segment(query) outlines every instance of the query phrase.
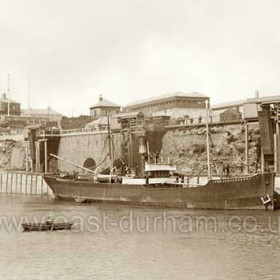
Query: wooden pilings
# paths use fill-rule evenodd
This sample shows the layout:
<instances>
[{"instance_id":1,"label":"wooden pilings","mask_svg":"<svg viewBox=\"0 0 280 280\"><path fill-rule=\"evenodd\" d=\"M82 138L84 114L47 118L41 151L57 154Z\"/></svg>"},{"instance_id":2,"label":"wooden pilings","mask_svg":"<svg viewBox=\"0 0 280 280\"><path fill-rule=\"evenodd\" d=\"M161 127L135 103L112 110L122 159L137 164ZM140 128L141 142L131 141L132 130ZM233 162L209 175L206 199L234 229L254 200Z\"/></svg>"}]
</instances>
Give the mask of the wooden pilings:
<instances>
[{"instance_id":1,"label":"wooden pilings","mask_svg":"<svg viewBox=\"0 0 280 280\"><path fill-rule=\"evenodd\" d=\"M5 172L0 172L0 193L11 194L38 195L36 196L51 195L52 193L48 186L45 182L43 178L43 174L35 173L20 172L10 171Z\"/></svg>"},{"instance_id":2,"label":"wooden pilings","mask_svg":"<svg viewBox=\"0 0 280 280\"><path fill-rule=\"evenodd\" d=\"M0 174L0 192L2 192L3 186L3 176L1 172Z\"/></svg>"},{"instance_id":3,"label":"wooden pilings","mask_svg":"<svg viewBox=\"0 0 280 280\"><path fill-rule=\"evenodd\" d=\"M274 139L274 159L275 171L276 175L279 175L280 173L280 143L280 139L279 134L280 136L279 128L279 124L277 121L276 124Z\"/></svg>"},{"instance_id":4,"label":"wooden pilings","mask_svg":"<svg viewBox=\"0 0 280 280\"><path fill-rule=\"evenodd\" d=\"M35 152L36 168L36 173L40 173L41 166L40 165L40 143L41 142L37 141L35 143Z\"/></svg>"}]
</instances>

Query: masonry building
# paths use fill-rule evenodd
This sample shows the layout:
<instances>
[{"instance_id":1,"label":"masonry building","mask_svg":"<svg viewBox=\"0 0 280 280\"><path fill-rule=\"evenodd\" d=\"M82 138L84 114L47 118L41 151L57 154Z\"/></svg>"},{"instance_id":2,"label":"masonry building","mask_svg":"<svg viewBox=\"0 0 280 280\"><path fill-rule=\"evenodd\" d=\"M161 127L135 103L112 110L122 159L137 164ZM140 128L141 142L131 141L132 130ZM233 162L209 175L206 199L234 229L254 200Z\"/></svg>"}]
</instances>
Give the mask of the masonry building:
<instances>
[{"instance_id":1,"label":"masonry building","mask_svg":"<svg viewBox=\"0 0 280 280\"><path fill-rule=\"evenodd\" d=\"M95 120L101 117L107 116L111 116L115 114L118 114L120 111L121 106L112 102L108 100L103 98L102 95L100 95L98 103L90 107L90 115L93 120Z\"/></svg>"},{"instance_id":2,"label":"masonry building","mask_svg":"<svg viewBox=\"0 0 280 280\"><path fill-rule=\"evenodd\" d=\"M21 116L25 121L28 124L41 124L45 126L45 127L52 128L52 127L61 128L61 126L62 114L54 110L50 107L45 108L47 109L32 109L34 108L27 109L23 109L21 112Z\"/></svg>"},{"instance_id":3,"label":"masonry building","mask_svg":"<svg viewBox=\"0 0 280 280\"><path fill-rule=\"evenodd\" d=\"M0 99L0 115L20 115L21 113L20 103L11 99L6 96L4 93Z\"/></svg>"},{"instance_id":4,"label":"masonry building","mask_svg":"<svg viewBox=\"0 0 280 280\"><path fill-rule=\"evenodd\" d=\"M129 112L140 111L147 114L157 111L162 111L170 109L180 108L197 109L205 109L205 102L210 99L206 95L196 92L187 93L179 92L173 92L175 93L170 93L153 97L153 98L144 99L130 103L123 108L125 112Z\"/></svg>"},{"instance_id":5,"label":"masonry building","mask_svg":"<svg viewBox=\"0 0 280 280\"><path fill-rule=\"evenodd\" d=\"M206 101L210 102L209 101L209 97L201 93L196 92L185 93L179 91L170 93L153 97L153 98L144 99L130 103L123 108L123 111L128 113L140 111L144 113L145 117L151 117L164 118L177 119L181 118L185 122L193 123L197 123L201 121L205 121L206 111Z\"/></svg>"},{"instance_id":6,"label":"masonry building","mask_svg":"<svg viewBox=\"0 0 280 280\"><path fill-rule=\"evenodd\" d=\"M258 120L258 111L261 111L260 105L264 102L275 102L280 103L280 95L272 96L262 96L264 97L259 96L259 92L257 90L255 97L219 104L211 106L211 110L213 113L214 121L219 122L227 122L241 120Z\"/></svg>"}]
</instances>

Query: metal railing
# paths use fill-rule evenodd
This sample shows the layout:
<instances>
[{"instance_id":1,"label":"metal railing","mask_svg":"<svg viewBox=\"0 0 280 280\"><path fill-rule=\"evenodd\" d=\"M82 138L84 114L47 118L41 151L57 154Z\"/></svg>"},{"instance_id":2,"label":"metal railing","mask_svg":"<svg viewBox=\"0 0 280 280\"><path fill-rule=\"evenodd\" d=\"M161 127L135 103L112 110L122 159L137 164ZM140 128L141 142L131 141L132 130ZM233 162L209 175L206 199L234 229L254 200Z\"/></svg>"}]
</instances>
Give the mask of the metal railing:
<instances>
[{"instance_id":1,"label":"metal railing","mask_svg":"<svg viewBox=\"0 0 280 280\"><path fill-rule=\"evenodd\" d=\"M102 134L109 133L105 130L97 130L94 128L81 128L79 129L61 130L43 130L40 132L40 136L45 137L58 137L70 135L76 135L95 134Z\"/></svg>"}]
</instances>

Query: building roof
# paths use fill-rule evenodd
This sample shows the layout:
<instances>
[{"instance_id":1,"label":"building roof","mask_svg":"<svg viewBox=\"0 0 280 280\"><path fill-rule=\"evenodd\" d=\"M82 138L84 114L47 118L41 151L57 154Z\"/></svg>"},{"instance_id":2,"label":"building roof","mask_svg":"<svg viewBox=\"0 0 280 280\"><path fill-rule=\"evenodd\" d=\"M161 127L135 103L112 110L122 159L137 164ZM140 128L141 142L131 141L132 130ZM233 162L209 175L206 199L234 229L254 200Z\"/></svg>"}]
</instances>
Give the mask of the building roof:
<instances>
[{"instance_id":1,"label":"building roof","mask_svg":"<svg viewBox=\"0 0 280 280\"><path fill-rule=\"evenodd\" d=\"M239 100L235 101L222 103L213 105L211 105L211 109L216 110L225 109L229 107L239 106L243 105L246 101L248 99L242 99L244 100Z\"/></svg>"},{"instance_id":2,"label":"building roof","mask_svg":"<svg viewBox=\"0 0 280 280\"><path fill-rule=\"evenodd\" d=\"M91 127L101 125L106 125L108 124L108 120L107 117L101 117L91 122L86 124L87 127Z\"/></svg>"},{"instance_id":3,"label":"building roof","mask_svg":"<svg viewBox=\"0 0 280 280\"><path fill-rule=\"evenodd\" d=\"M190 118L197 119L201 116L202 117L206 117L206 109L202 109L186 108L176 108L172 109L169 109L161 111L153 112L152 115L153 117L160 116L168 116L171 118L180 118L184 117L188 115ZM213 113L210 109L209 111L209 116L212 116L213 114Z\"/></svg>"},{"instance_id":4,"label":"building roof","mask_svg":"<svg viewBox=\"0 0 280 280\"><path fill-rule=\"evenodd\" d=\"M34 108L28 109L22 109L21 112L22 115L61 115L59 116L63 115L55 111L49 107L45 109L32 109Z\"/></svg>"},{"instance_id":5,"label":"building roof","mask_svg":"<svg viewBox=\"0 0 280 280\"><path fill-rule=\"evenodd\" d=\"M21 103L19 102L18 102L12 99L6 97L6 94L3 94L0 98L0 102L3 103Z\"/></svg>"},{"instance_id":6,"label":"building roof","mask_svg":"<svg viewBox=\"0 0 280 280\"><path fill-rule=\"evenodd\" d=\"M142 104L156 101L164 99L178 97L182 97L205 98L205 99L209 97L199 92L194 92L186 93L179 91L175 92L174 92L156 96L149 98L147 98L132 102L126 105L125 107L128 107Z\"/></svg>"},{"instance_id":7,"label":"building roof","mask_svg":"<svg viewBox=\"0 0 280 280\"><path fill-rule=\"evenodd\" d=\"M103 116L91 122L86 124L85 127L91 128L90 127L107 126L108 124L108 120L107 116ZM120 125L115 117L111 117L113 118L110 118L110 125L112 129L116 129L120 128Z\"/></svg>"},{"instance_id":8,"label":"building roof","mask_svg":"<svg viewBox=\"0 0 280 280\"><path fill-rule=\"evenodd\" d=\"M261 97L249 98L245 100L247 101L243 103L254 103L271 102L280 102L280 95L276 95L274 96L265 96Z\"/></svg>"},{"instance_id":9,"label":"building roof","mask_svg":"<svg viewBox=\"0 0 280 280\"><path fill-rule=\"evenodd\" d=\"M143 115L141 116L145 115L140 111L134 111L136 112L122 113L121 113L113 115L114 118L122 118L120 119L127 118L132 118L136 117L140 115L140 116Z\"/></svg>"},{"instance_id":10,"label":"building roof","mask_svg":"<svg viewBox=\"0 0 280 280\"><path fill-rule=\"evenodd\" d=\"M229 108L222 110L222 112L220 112L220 115L236 114L242 114L235 108Z\"/></svg>"},{"instance_id":11,"label":"building roof","mask_svg":"<svg viewBox=\"0 0 280 280\"><path fill-rule=\"evenodd\" d=\"M107 107L120 108L121 106L106 99L102 98L102 96L100 96L99 101L99 102L89 108L91 109L101 107Z\"/></svg>"},{"instance_id":12,"label":"building roof","mask_svg":"<svg viewBox=\"0 0 280 280\"><path fill-rule=\"evenodd\" d=\"M276 95L274 96L266 96L249 98L235 101L231 102L229 102L213 105L212 104L211 109L215 110L219 110L228 108L229 107L240 106L247 103L257 103L268 102L266 103L280 101L280 95Z\"/></svg>"}]
</instances>

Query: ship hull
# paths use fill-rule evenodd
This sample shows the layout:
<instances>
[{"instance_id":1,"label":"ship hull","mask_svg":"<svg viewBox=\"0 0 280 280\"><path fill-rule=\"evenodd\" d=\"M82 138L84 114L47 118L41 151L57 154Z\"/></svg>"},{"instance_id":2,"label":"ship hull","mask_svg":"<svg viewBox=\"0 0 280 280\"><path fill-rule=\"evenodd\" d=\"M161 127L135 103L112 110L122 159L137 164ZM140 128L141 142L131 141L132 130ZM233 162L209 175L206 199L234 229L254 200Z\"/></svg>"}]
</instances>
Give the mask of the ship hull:
<instances>
[{"instance_id":1,"label":"ship hull","mask_svg":"<svg viewBox=\"0 0 280 280\"><path fill-rule=\"evenodd\" d=\"M136 185L126 185L119 183L102 183L86 181L60 179L53 176L43 176L46 182L52 190L56 198L66 200L101 202L109 202L136 205L199 209L274 209L276 204L276 194L274 190L274 173L265 173L249 177L234 179L212 180L208 182L205 186L191 187L185 187L173 185L150 186Z\"/></svg>"}]
</instances>

